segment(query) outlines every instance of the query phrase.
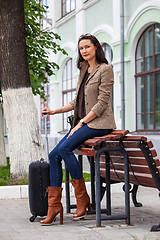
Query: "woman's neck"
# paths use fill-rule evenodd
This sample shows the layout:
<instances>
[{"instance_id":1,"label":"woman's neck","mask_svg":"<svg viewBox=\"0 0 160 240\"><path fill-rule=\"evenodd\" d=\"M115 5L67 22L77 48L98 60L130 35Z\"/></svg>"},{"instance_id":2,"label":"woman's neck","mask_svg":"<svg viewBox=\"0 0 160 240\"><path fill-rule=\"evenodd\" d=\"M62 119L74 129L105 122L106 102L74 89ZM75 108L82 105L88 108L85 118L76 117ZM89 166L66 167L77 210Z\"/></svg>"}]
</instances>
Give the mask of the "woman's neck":
<instances>
[{"instance_id":1,"label":"woman's neck","mask_svg":"<svg viewBox=\"0 0 160 240\"><path fill-rule=\"evenodd\" d=\"M88 61L89 64L88 71L90 73L95 65L96 62L94 58L92 61Z\"/></svg>"}]
</instances>

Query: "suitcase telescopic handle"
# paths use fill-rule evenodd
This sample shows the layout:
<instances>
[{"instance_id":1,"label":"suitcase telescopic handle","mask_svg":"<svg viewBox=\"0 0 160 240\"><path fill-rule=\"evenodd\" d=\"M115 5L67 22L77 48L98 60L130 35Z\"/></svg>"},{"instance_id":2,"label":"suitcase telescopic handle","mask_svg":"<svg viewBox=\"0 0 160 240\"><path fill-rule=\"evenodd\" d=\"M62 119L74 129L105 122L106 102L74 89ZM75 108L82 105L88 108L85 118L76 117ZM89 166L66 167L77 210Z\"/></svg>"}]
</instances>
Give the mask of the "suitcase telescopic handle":
<instances>
[{"instance_id":1,"label":"suitcase telescopic handle","mask_svg":"<svg viewBox=\"0 0 160 240\"><path fill-rule=\"evenodd\" d=\"M49 156L48 158L49 152L48 141L47 128L47 114L44 114L45 124L45 141L46 139L45 144L45 154L46 160L49 164Z\"/></svg>"}]
</instances>

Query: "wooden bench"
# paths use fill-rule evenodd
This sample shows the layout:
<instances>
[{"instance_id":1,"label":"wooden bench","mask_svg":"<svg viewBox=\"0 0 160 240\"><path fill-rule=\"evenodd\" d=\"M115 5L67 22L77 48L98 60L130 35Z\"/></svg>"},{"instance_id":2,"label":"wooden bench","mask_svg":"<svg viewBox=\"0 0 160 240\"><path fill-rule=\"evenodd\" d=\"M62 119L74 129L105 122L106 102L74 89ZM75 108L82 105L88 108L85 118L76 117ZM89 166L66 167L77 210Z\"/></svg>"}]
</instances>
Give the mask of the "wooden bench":
<instances>
[{"instance_id":1,"label":"wooden bench","mask_svg":"<svg viewBox=\"0 0 160 240\"><path fill-rule=\"evenodd\" d=\"M82 169L82 162L83 156L87 156L90 162L91 172L91 192L92 206L93 212L96 212L96 225L97 227L101 226L101 220L114 219L125 219L127 224L130 224L130 198L129 194L132 193L132 198L134 205L138 207L142 206L142 204L137 202L136 197L137 190L139 185L156 188L160 191L160 162L157 158L157 154L155 149L153 149L153 143L145 137L141 136L131 136L128 130L115 130L110 134L102 137L98 137L85 141L82 145L73 152L78 155L79 161ZM125 200L125 214L113 215L111 213L111 199L110 184L120 182L124 182ZM104 181L106 184L106 208L101 210L100 204L102 197L104 194L104 187L101 186ZM70 205L69 192L67 188L66 197L68 213L70 209L76 207L74 204L74 206ZM96 191L94 184L94 171L95 173ZM130 184L133 184L133 189L131 190ZM101 213L106 213L106 214L102 216ZM66 175L67 177L67 170Z\"/></svg>"}]
</instances>

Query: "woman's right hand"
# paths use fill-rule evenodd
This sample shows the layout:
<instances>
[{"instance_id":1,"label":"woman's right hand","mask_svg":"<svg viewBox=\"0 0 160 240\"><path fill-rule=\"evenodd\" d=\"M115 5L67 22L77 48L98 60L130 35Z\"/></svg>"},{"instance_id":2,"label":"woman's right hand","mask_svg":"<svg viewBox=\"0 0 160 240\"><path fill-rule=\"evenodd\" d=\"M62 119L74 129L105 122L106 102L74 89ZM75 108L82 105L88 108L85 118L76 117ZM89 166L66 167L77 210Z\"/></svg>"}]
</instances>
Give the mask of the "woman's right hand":
<instances>
[{"instance_id":1,"label":"woman's right hand","mask_svg":"<svg viewBox=\"0 0 160 240\"><path fill-rule=\"evenodd\" d=\"M49 114L50 115L54 114L53 111L52 111L46 107L44 107L41 111L42 116L45 114Z\"/></svg>"},{"instance_id":2,"label":"woman's right hand","mask_svg":"<svg viewBox=\"0 0 160 240\"><path fill-rule=\"evenodd\" d=\"M45 114L54 115L54 114L67 112L73 110L73 106L70 104L68 104L64 106L57 109L51 110L46 107L43 108L41 112L42 116Z\"/></svg>"}]
</instances>

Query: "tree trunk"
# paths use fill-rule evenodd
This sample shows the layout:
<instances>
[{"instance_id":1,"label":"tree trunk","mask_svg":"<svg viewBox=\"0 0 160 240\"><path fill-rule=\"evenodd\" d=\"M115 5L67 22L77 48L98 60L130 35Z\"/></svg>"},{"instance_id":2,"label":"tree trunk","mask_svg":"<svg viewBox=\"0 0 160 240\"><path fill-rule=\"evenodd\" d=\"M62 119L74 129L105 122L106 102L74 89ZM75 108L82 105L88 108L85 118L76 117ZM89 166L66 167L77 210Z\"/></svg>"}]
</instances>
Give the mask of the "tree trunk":
<instances>
[{"instance_id":1,"label":"tree trunk","mask_svg":"<svg viewBox=\"0 0 160 240\"><path fill-rule=\"evenodd\" d=\"M4 137L4 131L3 118L2 109L2 105L0 101L0 166L5 166L7 165L6 156L5 148Z\"/></svg>"},{"instance_id":2,"label":"tree trunk","mask_svg":"<svg viewBox=\"0 0 160 240\"><path fill-rule=\"evenodd\" d=\"M1 86L4 104L4 109L6 121L9 145L9 150L11 170L11 174L13 178L17 177L26 176L28 173L28 167L30 162L35 161L44 156L44 153L42 144L39 124L38 117L38 113L33 96L30 82L27 58L25 35L24 12L23 0L0 0L0 72Z\"/></svg>"}]
</instances>

